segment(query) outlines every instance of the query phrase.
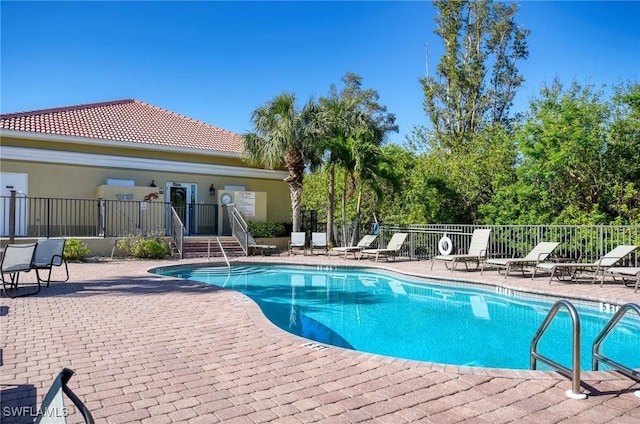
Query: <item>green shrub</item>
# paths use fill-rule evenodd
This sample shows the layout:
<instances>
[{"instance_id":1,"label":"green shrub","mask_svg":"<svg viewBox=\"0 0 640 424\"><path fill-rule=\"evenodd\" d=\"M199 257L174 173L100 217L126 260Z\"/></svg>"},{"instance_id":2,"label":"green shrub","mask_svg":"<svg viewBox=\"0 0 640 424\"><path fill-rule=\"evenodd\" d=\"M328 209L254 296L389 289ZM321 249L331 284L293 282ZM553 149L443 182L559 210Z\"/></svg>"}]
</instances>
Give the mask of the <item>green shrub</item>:
<instances>
[{"instance_id":1,"label":"green shrub","mask_svg":"<svg viewBox=\"0 0 640 424\"><path fill-rule=\"evenodd\" d=\"M118 240L117 247L133 257L138 258L160 259L165 257L170 253L170 249L164 237L164 232L153 232L155 233L130 235L123 239Z\"/></svg>"},{"instance_id":2,"label":"green shrub","mask_svg":"<svg viewBox=\"0 0 640 424\"><path fill-rule=\"evenodd\" d=\"M249 222L248 227L250 232L254 238L268 238L283 237L288 236L284 224L271 222Z\"/></svg>"},{"instance_id":3,"label":"green shrub","mask_svg":"<svg viewBox=\"0 0 640 424\"><path fill-rule=\"evenodd\" d=\"M90 250L85 243L77 239L67 238L65 242L64 249L64 256L67 261L74 262L80 262L84 260L86 256L90 253Z\"/></svg>"}]
</instances>

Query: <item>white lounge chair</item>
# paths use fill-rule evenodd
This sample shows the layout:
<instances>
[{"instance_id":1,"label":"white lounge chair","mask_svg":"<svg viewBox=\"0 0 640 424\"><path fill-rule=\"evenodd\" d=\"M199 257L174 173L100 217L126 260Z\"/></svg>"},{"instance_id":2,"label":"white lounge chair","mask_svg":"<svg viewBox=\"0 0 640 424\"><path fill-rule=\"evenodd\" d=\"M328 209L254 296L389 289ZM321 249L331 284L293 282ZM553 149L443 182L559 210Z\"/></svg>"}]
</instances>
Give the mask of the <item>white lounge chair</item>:
<instances>
[{"instance_id":1,"label":"white lounge chair","mask_svg":"<svg viewBox=\"0 0 640 424\"><path fill-rule=\"evenodd\" d=\"M313 232L310 247L310 252L312 256L314 248L324 250L325 254L328 254L328 247L326 233L324 232Z\"/></svg>"},{"instance_id":2,"label":"white lounge chair","mask_svg":"<svg viewBox=\"0 0 640 424\"><path fill-rule=\"evenodd\" d=\"M344 253L344 258L346 259L348 254L350 253L354 255L354 258L356 258L356 253L368 248L370 248L373 243L377 237L377 235L365 235L361 239L356 246L341 246L332 248L330 252L334 252Z\"/></svg>"},{"instance_id":3,"label":"white lounge chair","mask_svg":"<svg viewBox=\"0 0 640 424\"><path fill-rule=\"evenodd\" d=\"M390 240L386 248L370 249L364 249L360 251L359 260L366 256L371 256L375 257L375 261L377 262L380 256L384 256L387 260L391 259L394 260L400 250L406 239L409 233L395 233Z\"/></svg>"},{"instance_id":4,"label":"white lounge chair","mask_svg":"<svg viewBox=\"0 0 640 424\"><path fill-rule=\"evenodd\" d=\"M292 232L290 240L288 244L288 251L289 255L293 254L294 249L302 249L304 255L306 255L306 232Z\"/></svg>"},{"instance_id":5,"label":"white lounge chair","mask_svg":"<svg viewBox=\"0 0 640 424\"><path fill-rule=\"evenodd\" d=\"M477 270L480 264L480 262L486 258L488 248L491 229L474 229L467 254L442 255L434 256L431 262L431 270L436 260L437 261L444 261L446 267L449 268L449 263L451 264L450 271L454 270L459 262L464 262L466 270L470 270L468 263L475 263L475 266L473 270Z\"/></svg>"},{"instance_id":6,"label":"white lounge chair","mask_svg":"<svg viewBox=\"0 0 640 424\"><path fill-rule=\"evenodd\" d=\"M560 281L577 281L581 273L585 272L593 274L592 284L594 283L598 276L604 276L604 272L615 264L638 248L638 246L630 245L620 245L615 248L603 256L598 261L591 263L565 262L544 262L536 265L536 270L546 271L551 273L549 285L555 276Z\"/></svg>"},{"instance_id":7,"label":"white lounge chair","mask_svg":"<svg viewBox=\"0 0 640 424\"><path fill-rule=\"evenodd\" d=\"M635 284L634 293L637 293L640 283L640 267L610 267L605 271L604 276L609 276L616 280L619 278L626 286L628 281L630 281L632 285L635 279ZM604 277L601 282L601 288L604 283Z\"/></svg>"},{"instance_id":8,"label":"white lounge chair","mask_svg":"<svg viewBox=\"0 0 640 424\"><path fill-rule=\"evenodd\" d=\"M528 266L534 266L533 276L535 276L535 266L544 261L545 261L560 244L557 242L539 242L525 257L503 258L489 258L482 262L481 275L486 267L497 267L499 270L505 268L505 279L509 274L512 269L520 269L524 276L524 268Z\"/></svg>"}]
</instances>

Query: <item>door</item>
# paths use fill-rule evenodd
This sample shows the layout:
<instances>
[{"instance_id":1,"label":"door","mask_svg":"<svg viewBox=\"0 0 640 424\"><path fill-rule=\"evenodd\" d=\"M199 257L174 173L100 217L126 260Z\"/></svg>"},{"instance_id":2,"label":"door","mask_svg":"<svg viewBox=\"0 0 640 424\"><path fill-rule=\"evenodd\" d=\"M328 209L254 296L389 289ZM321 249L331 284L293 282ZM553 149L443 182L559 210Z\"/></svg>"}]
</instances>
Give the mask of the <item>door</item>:
<instances>
[{"instance_id":1,"label":"door","mask_svg":"<svg viewBox=\"0 0 640 424\"><path fill-rule=\"evenodd\" d=\"M196 220L194 214L194 207L196 206L197 184L189 182L177 182L167 182L165 192L168 193L168 200L180 218L185 228L185 234L193 234L193 229L196 224ZM170 225L169 220L166 225Z\"/></svg>"},{"instance_id":2,"label":"door","mask_svg":"<svg viewBox=\"0 0 640 424\"><path fill-rule=\"evenodd\" d=\"M10 222L11 218L10 213L10 201L11 191L16 191L15 220L15 236L26 236L27 224L27 198L28 174L6 173L0 173L0 190L1 202L0 209L2 212L2 216L0 219L0 236L6 237L9 236Z\"/></svg>"},{"instance_id":3,"label":"door","mask_svg":"<svg viewBox=\"0 0 640 424\"><path fill-rule=\"evenodd\" d=\"M189 228L187 209L188 205L187 204L187 187L180 187L170 186L170 201L172 206L180 218L185 228Z\"/></svg>"}]
</instances>

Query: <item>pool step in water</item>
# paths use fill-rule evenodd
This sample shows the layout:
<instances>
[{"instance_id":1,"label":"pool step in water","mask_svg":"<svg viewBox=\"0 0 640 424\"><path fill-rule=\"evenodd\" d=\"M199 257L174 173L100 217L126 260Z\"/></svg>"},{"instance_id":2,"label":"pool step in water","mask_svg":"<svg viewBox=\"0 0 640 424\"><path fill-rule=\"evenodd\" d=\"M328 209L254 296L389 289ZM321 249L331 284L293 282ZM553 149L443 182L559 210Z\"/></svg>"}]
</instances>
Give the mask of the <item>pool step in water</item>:
<instances>
[{"instance_id":1,"label":"pool step in water","mask_svg":"<svg viewBox=\"0 0 640 424\"><path fill-rule=\"evenodd\" d=\"M226 267L214 267L202 268L193 270L190 274L194 276L208 275L211 276L225 276L229 275L233 276L246 275L259 275L266 274L270 271L264 269L260 269L253 267L238 266L234 266L230 268Z\"/></svg>"}]
</instances>

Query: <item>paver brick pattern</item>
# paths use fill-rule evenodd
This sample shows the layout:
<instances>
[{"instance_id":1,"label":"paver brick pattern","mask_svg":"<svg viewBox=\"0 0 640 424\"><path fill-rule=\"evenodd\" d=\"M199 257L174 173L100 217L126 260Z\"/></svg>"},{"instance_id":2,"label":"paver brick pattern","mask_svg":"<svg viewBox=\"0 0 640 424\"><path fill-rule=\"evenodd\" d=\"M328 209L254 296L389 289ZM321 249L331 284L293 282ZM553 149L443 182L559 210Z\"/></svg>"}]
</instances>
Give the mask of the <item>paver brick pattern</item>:
<instances>
[{"instance_id":1,"label":"paver brick pattern","mask_svg":"<svg viewBox=\"0 0 640 424\"><path fill-rule=\"evenodd\" d=\"M302 346L309 341L284 332L266 320L257 306L236 292L147 273L151 267L196 262L192 261L113 261L98 263L69 264L71 277L68 283L56 283L36 296L14 299L0 298L1 313L0 421L7 424L31 422L34 418L18 411L35 411L54 378L64 366L76 371L69 385L93 413L97 423L385 423L640 423L640 398L632 394L640 385L613 372L585 372L587 400L570 400L564 395L571 382L554 372L498 370L449 366L386 357L336 348L317 350ZM555 284L516 277L505 279L496 275L438 270L429 271L426 262L402 260L393 263L361 261L357 265L378 266L412 274L465 279L563 296L576 296L621 304L640 300L640 295L620 285L594 286ZM288 262L355 266L355 261L333 257L296 255L277 259ZM271 257L239 258L239 261L275 261ZM82 422L78 413L71 409L70 423Z\"/></svg>"}]
</instances>

